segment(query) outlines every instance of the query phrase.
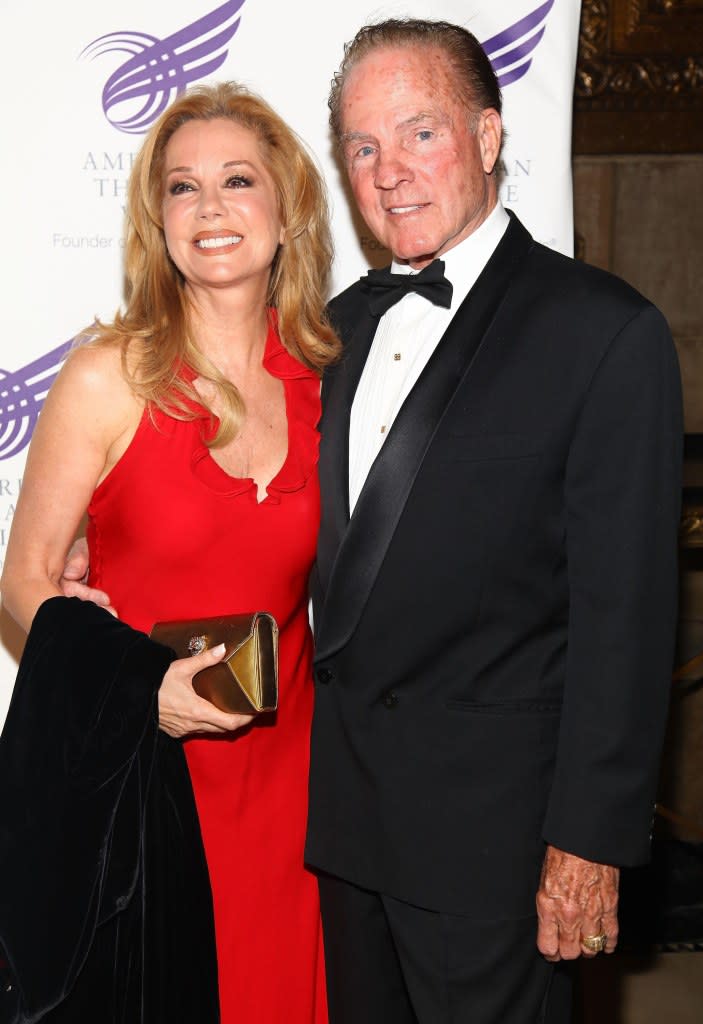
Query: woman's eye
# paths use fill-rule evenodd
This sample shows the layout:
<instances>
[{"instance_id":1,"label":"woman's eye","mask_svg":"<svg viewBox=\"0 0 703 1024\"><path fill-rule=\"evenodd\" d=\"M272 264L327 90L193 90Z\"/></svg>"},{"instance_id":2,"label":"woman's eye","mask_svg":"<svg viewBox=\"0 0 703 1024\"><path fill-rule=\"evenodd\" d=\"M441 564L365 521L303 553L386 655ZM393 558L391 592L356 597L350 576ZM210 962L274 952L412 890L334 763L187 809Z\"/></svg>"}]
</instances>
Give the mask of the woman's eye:
<instances>
[{"instance_id":1,"label":"woman's eye","mask_svg":"<svg viewBox=\"0 0 703 1024\"><path fill-rule=\"evenodd\" d=\"M192 191L193 187L191 183L182 181L177 181L172 184L169 189L170 194L175 195L181 194L187 192Z\"/></svg>"},{"instance_id":2,"label":"woman's eye","mask_svg":"<svg viewBox=\"0 0 703 1024\"><path fill-rule=\"evenodd\" d=\"M226 187L236 189L250 187L252 184L252 180L242 175L234 175L226 179L225 183Z\"/></svg>"}]
</instances>

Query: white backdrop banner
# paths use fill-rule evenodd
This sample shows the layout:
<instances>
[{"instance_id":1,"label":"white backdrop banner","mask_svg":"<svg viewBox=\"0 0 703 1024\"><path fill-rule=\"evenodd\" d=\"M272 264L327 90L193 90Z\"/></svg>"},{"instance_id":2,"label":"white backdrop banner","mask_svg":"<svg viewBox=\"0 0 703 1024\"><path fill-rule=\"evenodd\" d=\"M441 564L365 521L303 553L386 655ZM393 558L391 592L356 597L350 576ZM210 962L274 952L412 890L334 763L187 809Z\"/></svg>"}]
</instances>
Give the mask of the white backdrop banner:
<instances>
[{"instance_id":1,"label":"white backdrop banner","mask_svg":"<svg viewBox=\"0 0 703 1024\"><path fill-rule=\"evenodd\" d=\"M19 4L0 0L6 45L0 75L4 89L5 186L0 200L7 241L2 279L5 329L0 340L0 560L4 555L31 434L45 394L74 336L97 316L110 321L120 302L123 204L129 171L146 129L181 90L196 82L235 79L262 94L312 148L329 184L337 256L332 274L335 292L387 256L349 207L327 127L326 99L330 80L342 57L343 45L364 23L398 15L442 19L465 25L484 43L502 83L506 139L502 201L517 212L539 241L570 254L572 246L570 147L571 110L580 0L407 0L403 3L330 5L319 0L298 0L294 5L274 0L152 0L125 0L113 5L76 0L69 4ZM0 654L0 722L4 716L23 639L4 613Z\"/></svg>"}]
</instances>

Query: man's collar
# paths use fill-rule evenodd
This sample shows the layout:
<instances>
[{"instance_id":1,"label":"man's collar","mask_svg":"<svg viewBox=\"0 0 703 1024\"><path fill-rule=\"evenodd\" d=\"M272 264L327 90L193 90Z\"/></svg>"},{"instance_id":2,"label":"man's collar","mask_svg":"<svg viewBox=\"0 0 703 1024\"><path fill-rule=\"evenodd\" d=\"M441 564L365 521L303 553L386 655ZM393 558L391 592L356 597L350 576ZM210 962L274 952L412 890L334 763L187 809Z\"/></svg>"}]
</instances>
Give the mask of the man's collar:
<instances>
[{"instance_id":1,"label":"man's collar","mask_svg":"<svg viewBox=\"0 0 703 1024\"><path fill-rule=\"evenodd\" d=\"M487 261L505 232L509 223L509 217L501 203L497 202L494 208L476 230L456 245L448 250L439 257L444 261L446 277L452 282L459 281L463 277L462 268L469 262L474 265L479 262L483 265ZM400 263L393 259L390 270L394 273L405 274L414 272L407 263Z\"/></svg>"},{"instance_id":2,"label":"man's collar","mask_svg":"<svg viewBox=\"0 0 703 1024\"><path fill-rule=\"evenodd\" d=\"M497 203L489 215L474 232L439 257L444 262L446 276L453 286L452 298L450 310L452 314L459 308L473 285L495 251L510 222L510 218L501 204ZM410 273L408 265L394 262L391 268L394 273Z\"/></svg>"}]
</instances>

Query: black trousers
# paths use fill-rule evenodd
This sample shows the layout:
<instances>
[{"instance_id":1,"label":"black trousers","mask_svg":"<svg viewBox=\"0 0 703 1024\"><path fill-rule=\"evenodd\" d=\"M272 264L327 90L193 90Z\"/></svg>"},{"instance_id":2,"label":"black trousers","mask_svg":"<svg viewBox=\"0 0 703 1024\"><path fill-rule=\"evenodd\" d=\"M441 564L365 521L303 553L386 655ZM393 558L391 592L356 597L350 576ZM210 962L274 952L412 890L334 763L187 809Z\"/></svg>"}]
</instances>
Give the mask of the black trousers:
<instances>
[{"instance_id":1,"label":"black trousers","mask_svg":"<svg viewBox=\"0 0 703 1024\"><path fill-rule=\"evenodd\" d=\"M320 874L319 881L324 932L330 1024L568 1024L571 1019L571 974L569 965L547 963L536 949L536 917L497 921L478 921L468 917L429 911L358 887L337 878Z\"/></svg>"}]
</instances>

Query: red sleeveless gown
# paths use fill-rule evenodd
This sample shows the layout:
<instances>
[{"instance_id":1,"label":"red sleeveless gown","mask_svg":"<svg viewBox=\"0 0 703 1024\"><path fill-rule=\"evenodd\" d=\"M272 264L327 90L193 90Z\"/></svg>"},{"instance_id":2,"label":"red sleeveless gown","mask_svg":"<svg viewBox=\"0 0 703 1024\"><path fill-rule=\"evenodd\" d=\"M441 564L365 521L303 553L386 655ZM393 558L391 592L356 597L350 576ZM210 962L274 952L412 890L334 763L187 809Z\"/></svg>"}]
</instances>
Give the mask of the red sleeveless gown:
<instances>
[{"instance_id":1,"label":"red sleeveless gown","mask_svg":"<svg viewBox=\"0 0 703 1024\"><path fill-rule=\"evenodd\" d=\"M203 420L181 422L156 411L154 422L146 411L127 451L94 493L89 509L90 584L107 591L122 620L147 633L155 621L261 610L272 612L279 625L279 708L240 732L221 738L193 738L185 743L209 869L214 903L222 1024L325 1024L327 1019L322 941L316 878L303 868L310 728L313 694L311 670L312 642L308 622L308 575L314 558L319 516L319 491L316 471L320 407L318 378L285 351L272 328L266 343L264 367L284 384L288 422L288 452L284 465L268 487L268 496L259 504L253 480L231 478L214 462L202 440Z\"/></svg>"}]
</instances>

